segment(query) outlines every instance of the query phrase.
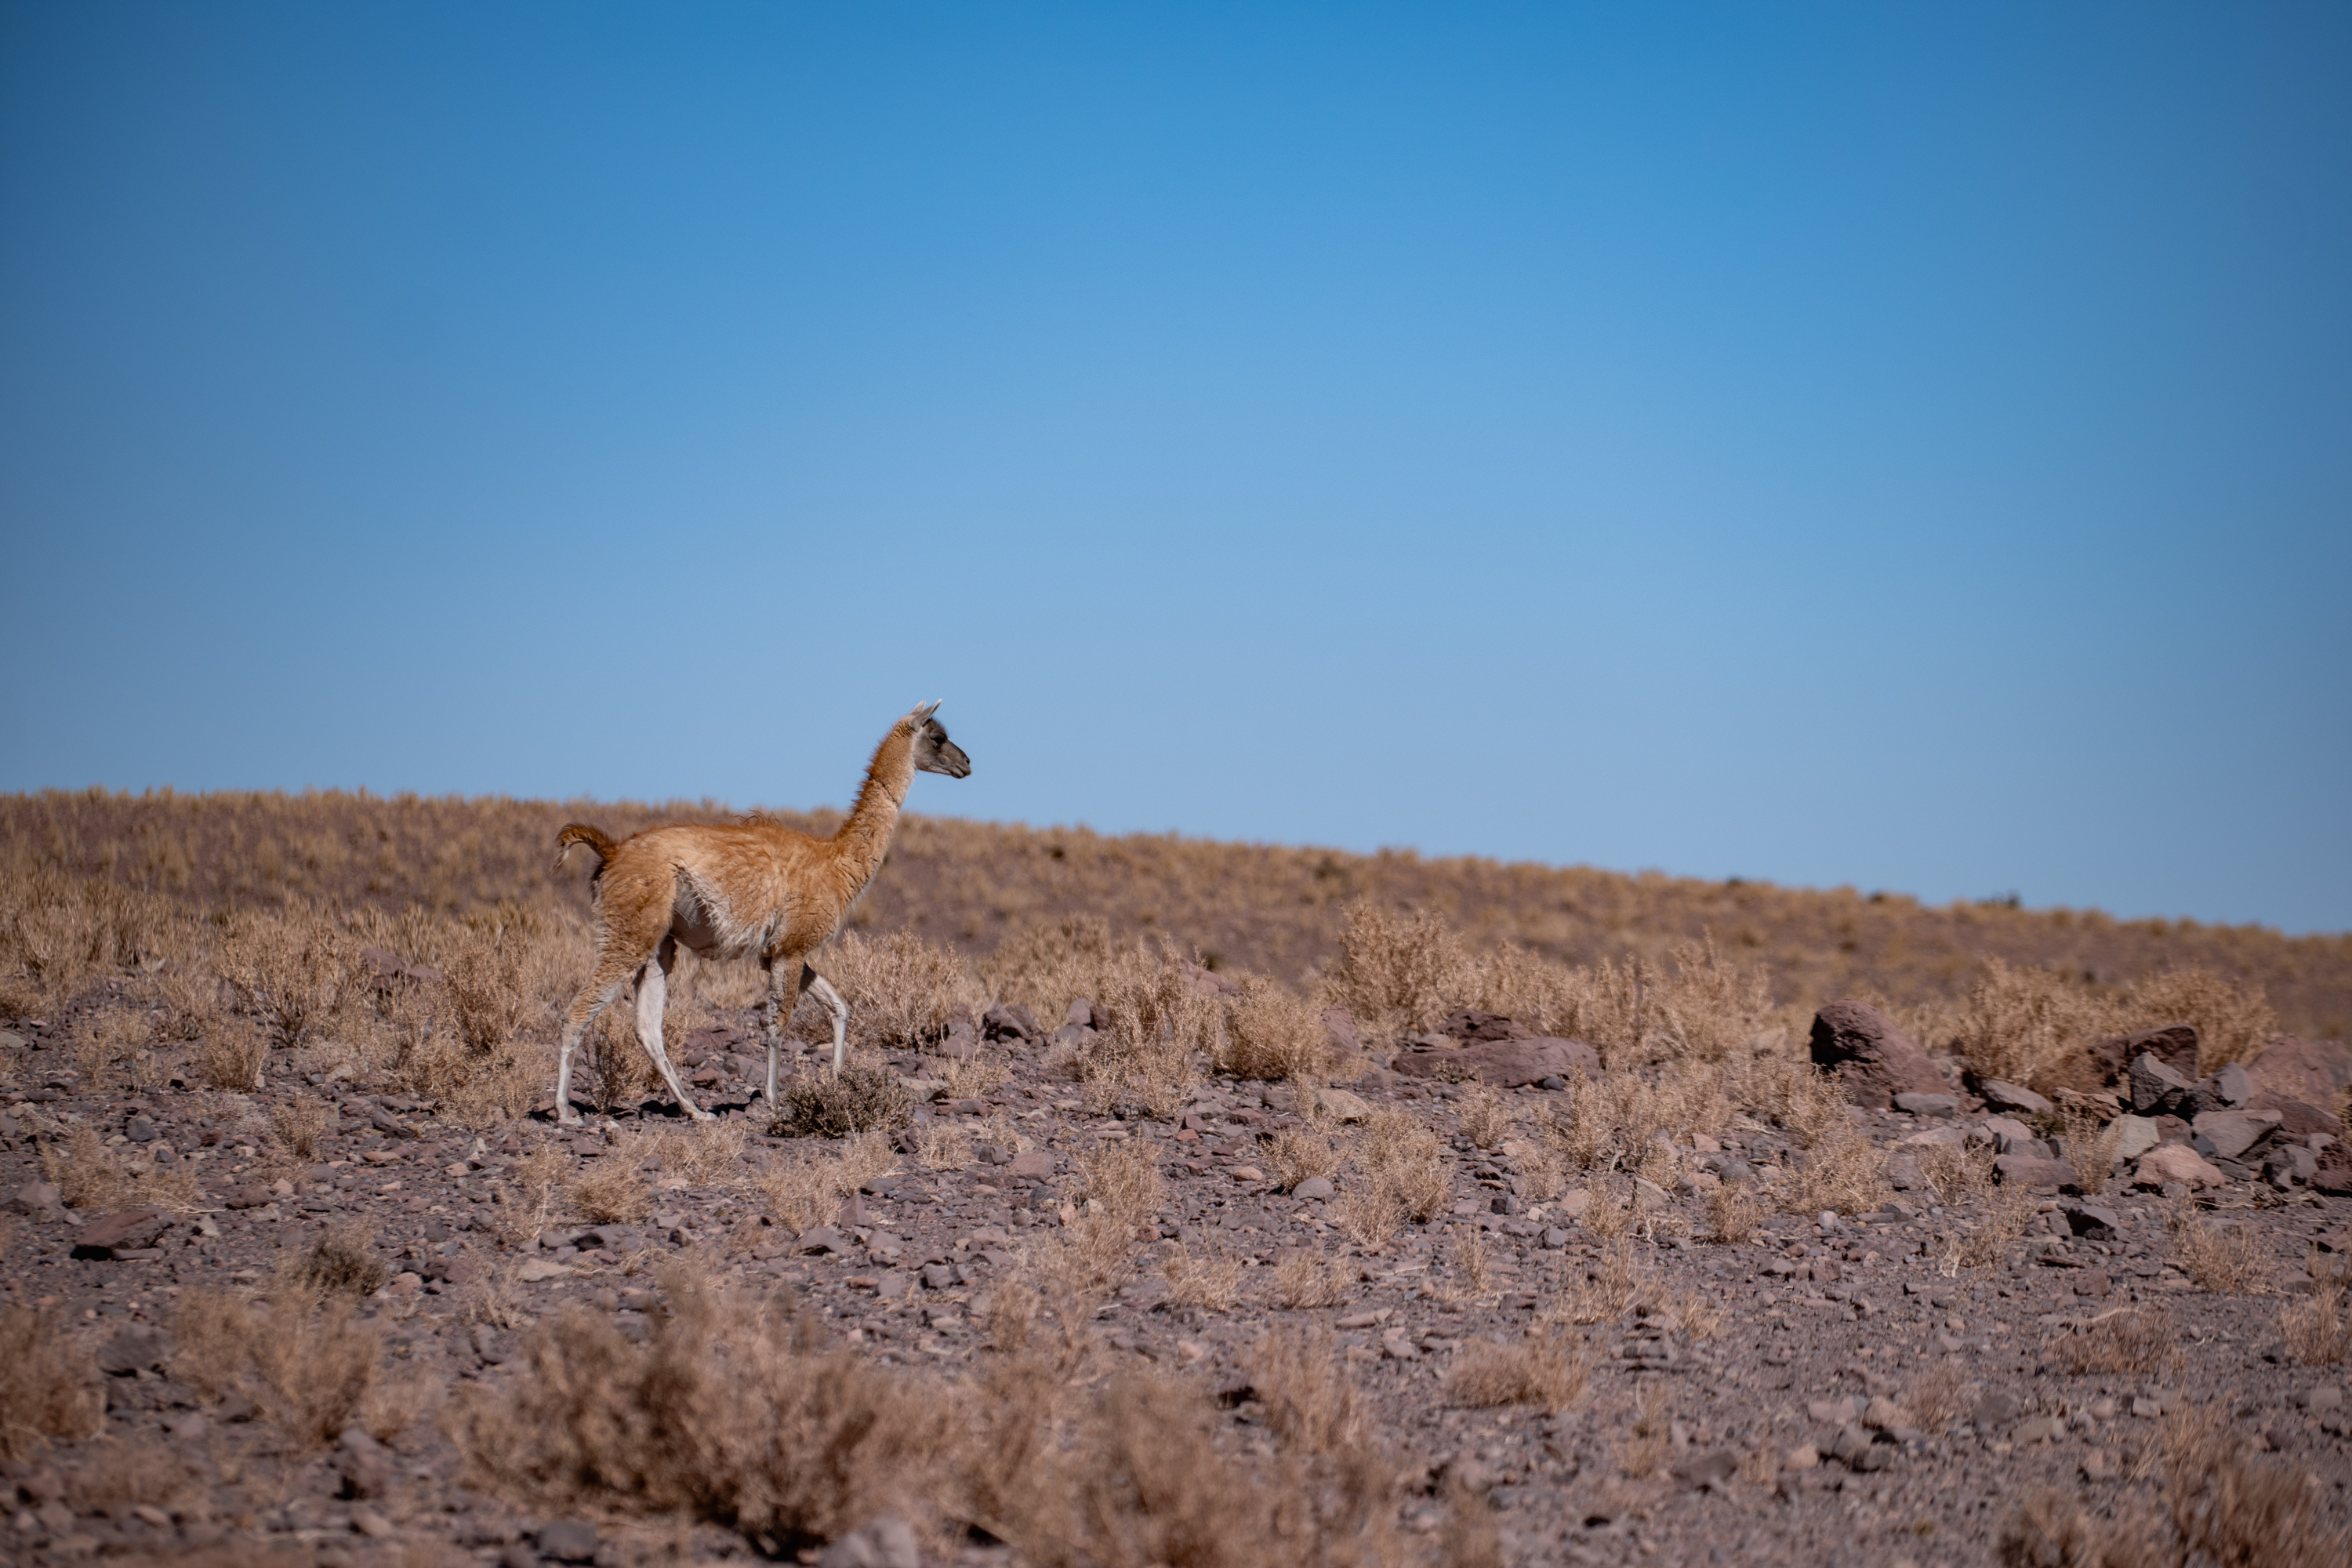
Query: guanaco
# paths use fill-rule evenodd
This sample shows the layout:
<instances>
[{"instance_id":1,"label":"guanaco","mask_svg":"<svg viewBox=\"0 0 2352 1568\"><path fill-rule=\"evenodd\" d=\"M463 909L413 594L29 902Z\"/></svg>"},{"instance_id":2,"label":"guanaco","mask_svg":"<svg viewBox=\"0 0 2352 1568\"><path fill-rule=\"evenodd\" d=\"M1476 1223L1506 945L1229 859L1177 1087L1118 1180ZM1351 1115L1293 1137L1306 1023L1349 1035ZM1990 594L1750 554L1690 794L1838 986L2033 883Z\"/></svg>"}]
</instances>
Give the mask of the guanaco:
<instances>
[{"instance_id":1,"label":"guanaco","mask_svg":"<svg viewBox=\"0 0 2352 1568\"><path fill-rule=\"evenodd\" d=\"M688 1094L665 1050L662 1030L667 980L681 944L708 959L757 958L768 982L760 1018L767 1049L766 1100L775 1109L781 1035L803 986L830 1013L835 1072L845 1061L848 1006L837 991L809 964L809 955L835 936L882 865L904 800L917 771L968 777L971 761L934 717L935 700L898 719L876 749L851 814L831 837L820 839L757 816L733 825L675 825L646 830L617 843L591 825L569 824L559 833L558 869L575 845L586 844L600 857L593 881L599 952L592 977L569 1007L562 1037L555 1107L561 1122L578 1123L569 1089L574 1049L599 1014L634 980L636 1037L682 1109L696 1121L712 1119Z\"/></svg>"}]
</instances>

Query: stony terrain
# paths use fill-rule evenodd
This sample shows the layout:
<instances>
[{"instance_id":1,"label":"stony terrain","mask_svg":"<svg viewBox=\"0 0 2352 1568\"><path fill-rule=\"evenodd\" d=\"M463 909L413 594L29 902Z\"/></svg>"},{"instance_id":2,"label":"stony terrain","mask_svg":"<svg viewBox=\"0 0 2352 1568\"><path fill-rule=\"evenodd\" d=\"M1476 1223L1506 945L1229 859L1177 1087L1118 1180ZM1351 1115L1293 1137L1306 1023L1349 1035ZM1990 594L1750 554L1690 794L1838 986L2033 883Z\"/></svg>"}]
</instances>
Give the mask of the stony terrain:
<instances>
[{"instance_id":1,"label":"stony terrain","mask_svg":"<svg viewBox=\"0 0 2352 1568\"><path fill-rule=\"evenodd\" d=\"M967 1129L971 1163L934 1170L911 1153L865 1184L833 1222L793 1233L751 1183L819 1141L766 1136L743 1025L705 1032L682 1050L704 1101L748 1126L735 1168L694 1184L654 1168L654 1211L640 1223L588 1226L546 1174L573 1180L676 1111L656 1102L564 1131L540 1118L470 1131L421 1100L322 1079L241 1095L173 1082L89 1091L70 1067L63 1017L16 1025L22 1070L0 1118L0 1193L13 1194L0 1284L6 1303L52 1313L104 1369L104 1436L60 1442L10 1464L5 1557L25 1563L275 1548L299 1562L632 1563L749 1554L756 1545L712 1524L548 1514L471 1484L436 1415L455 1390L526 1376L518 1345L566 1307L606 1316L636 1341L660 1318L664 1266L688 1258L755 1297L785 1290L835 1338L917 1378L956 1378L992 1355L990 1298L1081 1210L1076 1162L1107 1144L1150 1144L1163 1179L1159 1226L1087 1327L1091 1371L1145 1361L1218 1393L1240 1437L1265 1418L1249 1384L1253 1347L1271 1327L1318 1324L1375 1408L1382 1439L1411 1478L1399 1507L1405 1540L1454 1562L1917 1563L1989 1563L2023 1500L2051 1488L2097 1518L2162 1499L2162 1434L2201 1417L2222 1452L2315 1476L2319 1525L2341 1528L2352 1508L2352 1418L2342 1365L2299 1365L2284 1346L2280 1310L2352 1251L2352 1198L2312 1191L2290 1168L2207 1162L2214 1184L2132 1187L2129 1163L2105 1194L2048 1190L2019 1209L2019 1184L1956 1187L1948 1211L1917 1159L1940 1142L2057 1165L2012 1115L1958 1089L1849 1113L1893 1182L1882 1208L1844 1217L1769 1212L1743 1241L1717 1239L1710 1200L1727 1180L1769 1194L1803 1157L1786 1130L1739 1115L1675 1151L1679 1172L1605 1221L1586 1175L1541 1203L1521 1197L1544 1118L1568 1093L1531 1083L1478 1100L1472 1087L1360 1063L1308 1109L1295 1086L1207 1077L1172 1120L1090 1115L1040 1040L993 1030L1012 1076L981 1099L924 1103L903 1147L931 1127ZM234 1392L213 1401L179 1375L171 1332L182 1296L260 1289L330 1237L362 1237L383 1272L358 1309L409 1417L381 1445L361 1430L306 1449ZM1334 1215L1354 1168L1285 1193L1268 1174L1264 1141L1303 1120L1352 1119L1400 1107L1444 1139L1452 1203L1376 1251L1352 1243ZM1479 1405L1448 1373L1484 1342L1531 1339L1584 1357L1583 1388L1564 1401ZM111 1161L196 1195L176 1206L67 1213L40 1167L82 1127ZM1272 1282L1300 1254L1338 1260L1347 1282L1331 1306L1285 1309ZM1230 1305L1176 1285L1170 1257L1236 1265ZM331 1109L309 1157L292 1156L272 1112L312 1102ZM884 1529L836 1543L825 1563L893 1562L916 1548ZM1966 1241L2004 1203L2023 1232L1972 1258ZM972 1533L954 1561L1013 1562L1010 1549ZM2184 1236L2221 1244L2229 1289ZM928 1085L932 1060L906 1054L890 1065ZM1495 1527L1486 1540L1454 1517L1474 1510ZM2161 1146L2195 1149L2187 1118Z\"/></svg>"}]
</instances>

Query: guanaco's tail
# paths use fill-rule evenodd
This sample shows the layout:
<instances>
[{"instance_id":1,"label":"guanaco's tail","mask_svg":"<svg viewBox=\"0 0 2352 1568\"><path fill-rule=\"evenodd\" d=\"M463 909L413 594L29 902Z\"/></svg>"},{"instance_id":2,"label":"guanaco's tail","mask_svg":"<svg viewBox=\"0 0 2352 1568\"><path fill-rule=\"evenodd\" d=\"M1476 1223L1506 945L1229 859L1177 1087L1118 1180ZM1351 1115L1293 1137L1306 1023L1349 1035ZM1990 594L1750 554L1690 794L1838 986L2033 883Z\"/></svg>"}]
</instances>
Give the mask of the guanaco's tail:
<instances>
[{"instance_id":1,"label":"guanaco's tail","mask_svg":"<svg viewBox=\"0 0 2352 1568\"><path fill-rule=\"evenodd\" d=\"M615 842L596 827L581 824L571 824L563 827L558 836L559 848L553 868L561 870L573 847L580 844L588 845L599 857L598 873L612 860L617 847Z\"/></svg>"}]
</instances>

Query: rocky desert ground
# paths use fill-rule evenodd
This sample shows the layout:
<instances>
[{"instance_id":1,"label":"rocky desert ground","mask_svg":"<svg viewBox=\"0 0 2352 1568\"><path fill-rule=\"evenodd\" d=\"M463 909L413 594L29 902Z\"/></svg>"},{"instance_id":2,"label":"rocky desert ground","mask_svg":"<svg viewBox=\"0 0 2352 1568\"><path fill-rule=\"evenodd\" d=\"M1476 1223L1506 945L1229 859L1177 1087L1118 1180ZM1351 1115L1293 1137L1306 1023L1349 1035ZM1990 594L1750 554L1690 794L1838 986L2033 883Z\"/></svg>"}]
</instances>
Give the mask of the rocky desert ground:
<instances>
[{"instance_id":1,"label":"rocky desert ground","mask_svg":"<svg viewBox=\"0 0 2352 1568\"><path fill-rule=\"evenodd\" d=\"M584 921L548 899L397 906L148 890L16 858L0 897L0 1536L10 1562L622 1564L757 1558L834 1564L2336 1563L2347 1560L2352 1472L2352 1155L2341 1141L2352 1050L2288 1027L2248 973L2167 963L2122 973L1982 958L1941 994L1799 994L1733 949L1685 942L1580 963L1366 900L1332 909L1327 952L1303 978L1235 973L1202 950L1081 917L1037 920L974 955L906 930L845 935L824 961L853 1007L850 1065L836 1077L821 1015L793 1019L779 1107L765 1102L756 978L688 963L670 992L667 1035L707 1121L661 1094L618 1017L591 1040L571 1127L553 1116L552 1023L591 956ZM2336 984L2300 957L2310 995Z\"/></svg>"}]
</instances>

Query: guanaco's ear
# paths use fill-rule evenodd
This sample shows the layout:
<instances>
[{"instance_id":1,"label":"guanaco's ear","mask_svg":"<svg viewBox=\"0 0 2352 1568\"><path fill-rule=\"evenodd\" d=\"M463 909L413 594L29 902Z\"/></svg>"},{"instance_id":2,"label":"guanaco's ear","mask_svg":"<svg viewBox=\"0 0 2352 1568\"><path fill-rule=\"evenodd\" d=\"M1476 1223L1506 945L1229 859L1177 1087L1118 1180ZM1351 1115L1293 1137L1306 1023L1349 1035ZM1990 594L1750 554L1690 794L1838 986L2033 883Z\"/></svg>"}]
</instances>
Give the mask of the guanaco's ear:
<instances>
[{"instance_id":1,"label":"guanaco's ear","mask_svg":"<svg viewBox=\"0 0 2352 1568\"><path fill-rule=\"evenodd\" d=\"M927 703L919 705L909 716L911 722L918 727L927 722L940 705L939 699Z\"/></svg>"}]
</instances>

